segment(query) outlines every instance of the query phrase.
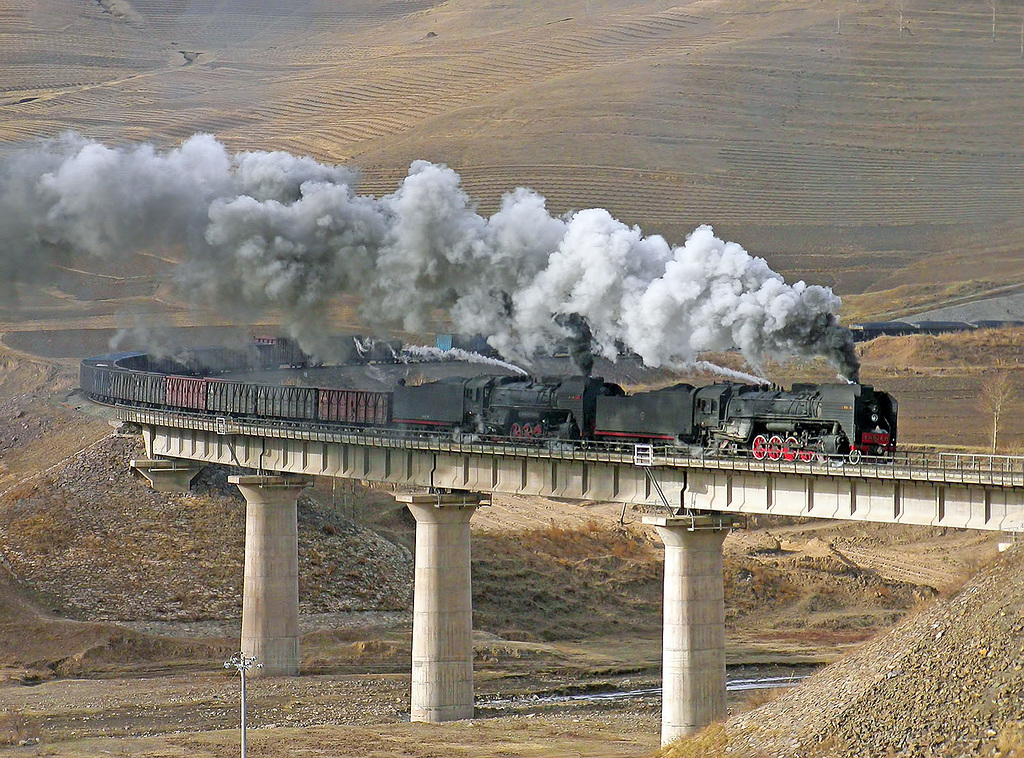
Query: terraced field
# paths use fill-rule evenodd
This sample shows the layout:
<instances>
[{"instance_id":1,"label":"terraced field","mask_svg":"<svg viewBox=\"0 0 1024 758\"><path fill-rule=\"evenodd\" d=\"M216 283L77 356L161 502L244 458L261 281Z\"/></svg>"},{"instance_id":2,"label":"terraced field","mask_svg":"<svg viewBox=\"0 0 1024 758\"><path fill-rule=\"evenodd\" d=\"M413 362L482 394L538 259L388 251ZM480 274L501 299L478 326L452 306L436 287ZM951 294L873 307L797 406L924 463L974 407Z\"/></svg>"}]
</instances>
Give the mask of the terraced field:
<instances>
[{"instance_id":1,"label":"terraced field","mask_svg":"<svg viewBox=\"0 0 1024 758\"><path fill-rule=\"evenodd\" d=\"M438 116L474 107L519 88L588 71L597 70L624 60L651 57L657 47L692 33L699 19L674 10L637 17L613 18L582 29L570 19L478 38L449 43L428 25L422 25L422 36L415 44L399 50L387 47L351 53L309 68L306 74L310 86L261 108L261 113L281 131L280 138L297 150L349 158L360 154L368 143L406 133ZM309 125L302 135L292 135L292 125L298 121Z\"/></svg>"},{"instance_id":2,"label":"terraced field","mask_svg":"<svg viewBox=\"0 0 1024 758\"><path fill-rule=\"evenodd\" d=\"M957 263L1021 249L1024 153L1017 131L1024 118L1024 5L1018 0L996 2L994 34L991 6L936 0L897 5L891 0L697 2L582 0L564 3L409 0L324 2L106 0L84 5L58 0L13 0L0 9L0 146L73 128L101 140L175 143L197 131L211 132L238 149L284 149L363 168L362 191L378 194L392 192L412 159L425 158L454 165L483 211L493 210L502 194L521 184L542 191L554 213L601 205L623 220L678 242L699 222L765 256L783 274L834 285L842 295L884 290L921 273L921 261L929 277L963 277ZM1024 282L1024 263L1004 274Z\"/></svg>"}]
</instances>

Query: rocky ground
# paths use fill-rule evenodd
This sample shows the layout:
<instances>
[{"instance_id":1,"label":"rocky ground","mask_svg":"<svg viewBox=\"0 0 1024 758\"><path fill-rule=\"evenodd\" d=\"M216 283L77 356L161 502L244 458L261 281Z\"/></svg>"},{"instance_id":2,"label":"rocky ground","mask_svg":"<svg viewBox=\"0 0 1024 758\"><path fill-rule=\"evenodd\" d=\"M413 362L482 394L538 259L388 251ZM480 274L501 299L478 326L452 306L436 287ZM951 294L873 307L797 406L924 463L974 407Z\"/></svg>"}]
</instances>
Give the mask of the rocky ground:
<instances>
[{"instance_id":1,"label":"rocky ground","mask_svg":"<svg viewBox=\"0 0 1024 758\"><path fill-rule=\"evenodd\" d=\"M773 756L819 755L878 756L1024 756L1024 610L1020 601L1020 588L1024 579L1024 552L1017 546L981 572L955 594L921 610L889 632L868 643L774 701L726 723L728 753Z\"/></svg>"}]
</instances>

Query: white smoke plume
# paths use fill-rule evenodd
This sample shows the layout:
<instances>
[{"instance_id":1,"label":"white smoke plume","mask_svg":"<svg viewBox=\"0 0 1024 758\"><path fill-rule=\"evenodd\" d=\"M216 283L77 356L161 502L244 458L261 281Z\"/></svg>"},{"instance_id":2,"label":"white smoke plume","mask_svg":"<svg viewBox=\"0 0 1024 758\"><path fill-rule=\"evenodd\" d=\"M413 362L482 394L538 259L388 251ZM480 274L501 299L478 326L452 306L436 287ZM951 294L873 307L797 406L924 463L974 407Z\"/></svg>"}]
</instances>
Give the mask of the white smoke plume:
<instances>
[{"instance_id":1,"label":"white smoke plume","mask_svg":"<svg viewBox=\"0 0 1024 758\"><path fill-rule=\"evenodd\" d=\"M460 334L482 333L504 357L521 362L558 344L587 342L594 353L613 359L626 347L652 366L691 367L702 351L738 349L754 368L767 357L824 356L846 377L855 380L858 368L849 331L837 323L840 299L828 288L798 282L792 285L738 245L718 239L707 225L697 228L680 247L621 223L601 208L552 217L539 194L522 188L506 195L495 215L481 217L453 169L417 160L395 193L379 198L357 195L354 171L279 152L230 153L212 137L198 134L172 150L159 151L149 145L114 149L70 134L17 151L0 164L0 287L41 277L49 265L83 253L109 257L170 245L183 253L176 280L193 299L235 315L254 317L273 309L283 314L284 326L305 345L317 341L330 300L340 293L361 293L365 316L379 324L420 330L438 308L446 311Z\"/></svg>"},{"instance_id":2,"label":"white smoke plume","mask_svg":"<svg viewBox=\"0 0 1024 758\"><path fill-rule=\"evenodd\" d=\"M401 359L405 362L443 362L456 361L466 363L474 363L502 368L523 376L528 376L529 372L514 364L474 352L458 348L451 348L444 350L435 347L407 345L402 348Z\"/></svg>"},{"instance_id":3,"label":"white smoke plume","mask_svg":"<svg viewBox=\"0 0 1024 758\"><path fill-rule=\"evenodd\" d=\"M693 369L726 377L726 378L752 384L771 384L768 378L732 369L718 365L708 361L700 360L693 363Z\"/></svg>"}]
</instances>

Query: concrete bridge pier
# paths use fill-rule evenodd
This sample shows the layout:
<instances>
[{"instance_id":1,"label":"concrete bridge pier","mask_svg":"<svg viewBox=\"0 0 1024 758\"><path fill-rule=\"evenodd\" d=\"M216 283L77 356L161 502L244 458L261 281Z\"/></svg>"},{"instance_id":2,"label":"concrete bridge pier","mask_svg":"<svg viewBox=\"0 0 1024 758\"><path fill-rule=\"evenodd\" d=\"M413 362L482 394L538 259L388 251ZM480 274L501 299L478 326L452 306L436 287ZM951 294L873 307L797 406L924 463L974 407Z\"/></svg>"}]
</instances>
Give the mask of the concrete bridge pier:
<instances>
[{"instance_id":1,"label":"concrete bridge pier","mask_svg":"<svg viewBox=\"0 0 1024 758\"><path fill-rule=\"evenodd\" d=\"M188 492L193 478L205 467L204 463L180 459L145 459L130 459L130 467L135 471L137 476L141 476L148 480L153 490L160 492Z\"/></svg>"},{"instance_id":2,"label":"concrete bridge pier","mask_svg":"<svg viewBox=\"0 0 1024 758\"><path fill-rule=\"evenodd\" d=\"M722 545L734 519L728 516L696 516L644 517L643 522L654 526L665 544L665 570L664 581L662 746L726 716L725 618Z\"/></svg>"},{"instance_id":3,"label":"concrete bridge pier","mask_svg":"<svg viewBox=\"0 0 1024 758\"><path fill-rule=\"evenodd\" d=\"M472 718L474 713L470 519L483 498L480 494L465 492L445 495L423 494L395 494L396 500L405 503L416 520L416 539L412 653L411 721L435 723Z\"/></svg>"},{"instance_id":4,"label":"concrete bridge pier","mask_svg":"<svg viewBox=\"0 0 1024 758\"><path fill-rule=\"evenodd\" d=\"M299 672L298 555L297 524L297 500L301 490L310 485L310 479L291 475L247 475L229 477L229 482L238 486L246 501L246 521L241 650L247 656L255 656L263 668L253 668L250 675L269 676L297 676Z\"/></svg>"}]
</instances>

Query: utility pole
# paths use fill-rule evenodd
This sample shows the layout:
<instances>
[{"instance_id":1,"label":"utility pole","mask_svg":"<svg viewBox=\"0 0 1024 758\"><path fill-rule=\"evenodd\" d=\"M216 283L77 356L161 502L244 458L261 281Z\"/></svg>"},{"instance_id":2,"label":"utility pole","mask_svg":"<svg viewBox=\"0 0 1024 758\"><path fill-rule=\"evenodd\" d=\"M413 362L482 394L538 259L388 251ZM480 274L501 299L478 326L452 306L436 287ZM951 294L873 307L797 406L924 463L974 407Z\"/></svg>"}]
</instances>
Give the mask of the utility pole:
<instances>
[{"instance_id":1,"label":"utility pole","mask_svg":"<svg viewBox=\"0 0 1024 758\"><path fill-rule=\"evenodd\" d=\"M246 674L251 667L262 668L263 664L258 662L256 656L248 657L240 652L232 655L230 659L224 663L224 668L229 670L233 668L239 672L241 681L241 700L240 704L241 720L240 726L241 758L246 758Z\"/></svg>"}]
</instances>

